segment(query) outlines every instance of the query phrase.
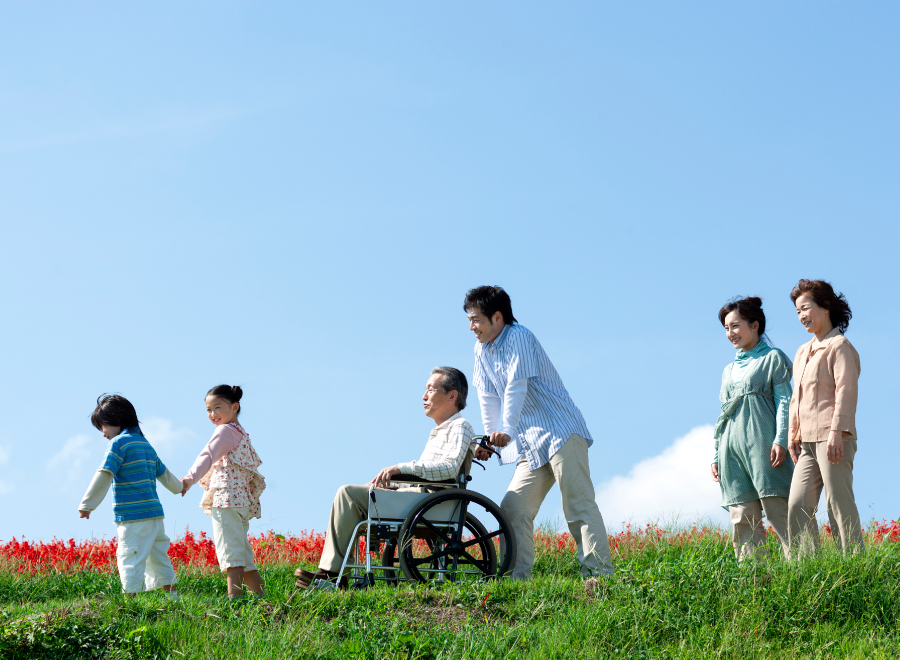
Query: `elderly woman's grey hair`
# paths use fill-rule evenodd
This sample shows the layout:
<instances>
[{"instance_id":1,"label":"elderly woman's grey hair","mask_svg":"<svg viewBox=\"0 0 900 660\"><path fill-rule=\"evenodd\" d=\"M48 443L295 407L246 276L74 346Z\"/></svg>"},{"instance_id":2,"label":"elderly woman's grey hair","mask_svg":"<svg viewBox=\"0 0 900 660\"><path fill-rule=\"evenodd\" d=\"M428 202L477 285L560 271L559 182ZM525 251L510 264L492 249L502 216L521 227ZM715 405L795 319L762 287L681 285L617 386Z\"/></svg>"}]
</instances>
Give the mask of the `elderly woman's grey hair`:
<instances>
[{"instance_id":1,"label":"elderly woman's grey hair","mask_svg":"<svg viewBox=\"0 0 900 660\"><path fill-rule=\"evenodd\" d=\"M442 377L438 383L445 392L456 391L458 395L456 400L456 404L458 411L462 411L466 406L466 402L468 391L468 386L466 377L462 371L452 367L441 366L433 368L431 375L440 374Z\"/></svg>"}]
</instances>

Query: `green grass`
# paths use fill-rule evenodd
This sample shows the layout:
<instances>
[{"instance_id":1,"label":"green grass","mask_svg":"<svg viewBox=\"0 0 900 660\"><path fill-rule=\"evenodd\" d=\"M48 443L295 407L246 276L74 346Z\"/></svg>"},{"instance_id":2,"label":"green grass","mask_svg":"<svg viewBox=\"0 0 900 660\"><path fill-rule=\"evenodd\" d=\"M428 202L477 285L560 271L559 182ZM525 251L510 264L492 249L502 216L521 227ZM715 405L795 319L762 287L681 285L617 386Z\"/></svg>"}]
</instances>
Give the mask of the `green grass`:
<instances>
[{"instance_id":1,"label":"green grass","mask_svg":"<svg viewBox=\"0 0 900 660\"><path fill-rule=\"evenodd\" d=\"M714 536L678 543L661 540L616 558L617 576L586 587L571 552L539 552L533 581L525 583L506 581L459 586L379 586L367 591L330 594L293 591L292 566L265 569L267 598L232 607L224 600L224 577L187 571L178 575L182 601L173 604L157 592L126 600L120 593L117 576L96 574L33 576L0 573L0 658L13 660L21 658L695 658L894 658L900 656L900 542L869 546L866 556L845 558L829 546L815 557L794 564L780 561L772 544L772 561L765 565L736 565L726 540Z\"/></svg>"}]
</instances>

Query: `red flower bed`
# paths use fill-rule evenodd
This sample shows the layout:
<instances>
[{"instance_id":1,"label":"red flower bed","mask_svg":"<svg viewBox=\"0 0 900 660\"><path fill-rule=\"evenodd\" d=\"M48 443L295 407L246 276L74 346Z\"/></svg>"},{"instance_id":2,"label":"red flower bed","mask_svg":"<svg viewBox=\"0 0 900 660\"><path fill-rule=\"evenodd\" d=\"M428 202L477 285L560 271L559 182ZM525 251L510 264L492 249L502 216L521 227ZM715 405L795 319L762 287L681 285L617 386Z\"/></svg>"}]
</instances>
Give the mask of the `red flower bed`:
<instances>
[{"instance_id":1,"label":"red flower bed","mask_svg":"<svg viewBox=\"0 0 900 660\"><path fill-rule=\"evenodd\" d=\"M0 546L0 561L10 570L32 574L84 571L113 572L117 570L116 563L117 539L80 541L76 543L74 539L35 543L14 539ZM302 532L297 536L286 537L271 531L249 539L257 562L261 566L284 564L305 564L318 562L324 546L324 533ZM176 570L181 567L218 568L214 544L204 531L197 536L187 530L184 537L171 543L168 553Z\"/></svg>"},{"instance_id":2,"label":"red flower bed","mask_svg":"<svg viewBox=\"0 0 900 660\"><path fill-rule=\"evenodd\" d=\"M0 545L0 569L32 574L77 572L81 571L116 572L117 540L64 541L55 539L48 543L14 539ZM296 536L286 536L270 531L249 539L259 566L317 564L324 547L325 534L305 531ZM730 535L725 529L695 526L678 532L670 532L660 527L649 525L633 528L627 524L625 530L609 537L610 549L614 555L627 555L662 542L681 545L708 538L725 542ZM176 569L186 567L219 570L213 541L203 531L196 535L187 530L184 537L173 542L168 553ZM536 553L575 553L575 541L569 534L538 531L535 535ZM881 521L868 530L867 535L871 543L900 542L900 521ZM827 522L822 528L828 537L831 531ZM360 552L365 552L365 544L361 539Z\"/></svg>"}]
</instances>

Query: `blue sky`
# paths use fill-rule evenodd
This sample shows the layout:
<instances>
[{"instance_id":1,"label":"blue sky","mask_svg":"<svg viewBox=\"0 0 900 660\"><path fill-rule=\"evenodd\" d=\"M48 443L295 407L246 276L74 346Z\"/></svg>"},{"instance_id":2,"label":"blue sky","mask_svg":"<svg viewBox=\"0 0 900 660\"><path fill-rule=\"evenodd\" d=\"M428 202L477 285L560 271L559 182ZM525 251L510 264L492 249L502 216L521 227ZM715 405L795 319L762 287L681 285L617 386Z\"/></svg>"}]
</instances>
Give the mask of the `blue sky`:
<instances>
[{"instance_id":1,"label":"blue sky","mask_svg":"<svg viewBox=\"0 0 900 660\"><path fill-rule=\"evenodd\" d=\"M611 529L623 518L721 516L715 486L706 481L721 372L734 355L715 314L727 298L739 294L763 295L772 340L790 356L807 339L787 296L799 277L826 278L848 296L854 315L847 335L862 355L855 490L863 518L900 516L895 470L900 458L893 416L898 360L889 339L900 318L891 296L896 281L900 168L898 9L890 3L644 3L407 3L254 3L4 4L0 27L0 269L3 311L0 392L6 411L0 430L0 539L113 535L109 500L90 521L77 520L77 505L106 445L88 420L98 394L118 391L132 400L163 460L181 477L212 432L202 404L206 389L223 381L246 389L242 419L261 457L268 485L257 530L323 530L334 491L341 484L367 481L383 466L417 457L431 427L419 401L431 366L449 363L471 375L473 340L460 304L468 287L499 283L511 293L516 316L540 338L595 436L590 468ZM170 532L210 528L195 492L183 499L161 492ZM493 464L472 485L499 501L513 471ZM560 515L555 489L540 512L545 520ZM474 395L468 417L481 430ZM642 503L637 511L622 509L628 496Z\"/></svg>"}]
</instances>

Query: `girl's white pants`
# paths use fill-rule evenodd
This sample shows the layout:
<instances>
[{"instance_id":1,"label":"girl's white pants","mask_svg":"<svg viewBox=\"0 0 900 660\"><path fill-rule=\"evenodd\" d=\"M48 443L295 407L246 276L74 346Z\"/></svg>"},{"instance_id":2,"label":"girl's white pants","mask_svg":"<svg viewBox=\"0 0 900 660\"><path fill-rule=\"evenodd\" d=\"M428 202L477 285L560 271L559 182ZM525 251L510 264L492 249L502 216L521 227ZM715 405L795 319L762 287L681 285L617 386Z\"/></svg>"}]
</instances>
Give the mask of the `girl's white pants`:
<instances>
[{"instance_id":1,"label":"girl's white pants","mask_svg":"<svg viewBox=\"0 0 900 660\"><path fill-rule=\"evenodd\" d=\"M213 538L221 571L235 567L242 567L247 571L257 571L254 561L253 549L248 540L249 522L249 506L242 507L212 507L210 511L213 525Z\"/></svg>"}]
</instances>

